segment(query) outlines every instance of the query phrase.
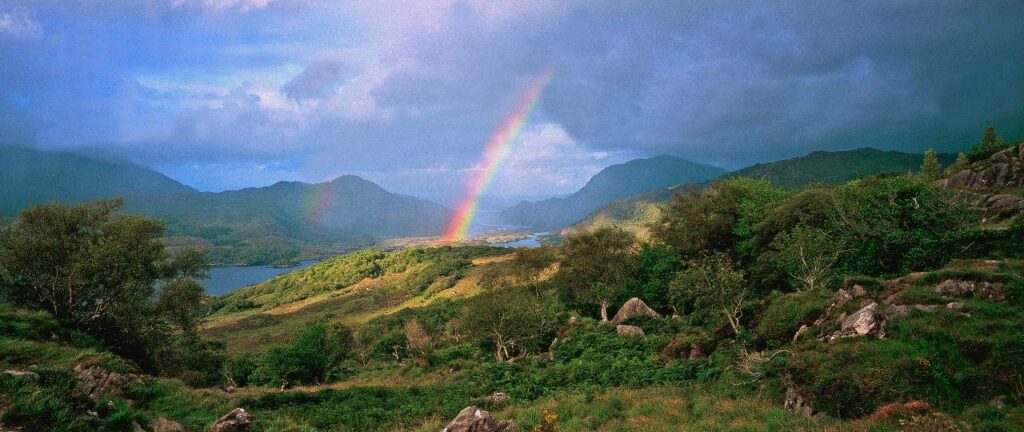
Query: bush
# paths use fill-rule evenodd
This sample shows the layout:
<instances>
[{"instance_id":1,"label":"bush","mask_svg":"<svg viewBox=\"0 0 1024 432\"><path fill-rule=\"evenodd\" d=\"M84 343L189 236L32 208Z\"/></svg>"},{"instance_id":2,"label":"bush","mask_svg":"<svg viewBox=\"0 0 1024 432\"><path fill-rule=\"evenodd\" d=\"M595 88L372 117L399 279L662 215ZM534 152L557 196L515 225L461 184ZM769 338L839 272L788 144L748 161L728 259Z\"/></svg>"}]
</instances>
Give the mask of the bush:
<instances>
[{"instance_id":1,"label":"bush","mask_svg":"<svg viewBox=\"0 0 1024 432\"><path fill-rule=\"evenodd\" d=\"M814 290L783 295L771 300L770 304L760 317L757 325L754 330L754 341L760 345L776 348L790 341L801 325L809 325L823 313L831 298L832 292L825 289Z\"/></svg>"},{"instance_id":2,"label":"bush","mask_svg":"<svg viewBox=\"0 0 1024 432\"><path fill-rule=\"evenodd\" d=\"M323 323L314 323L300 332L286 345L271 348L259 358L258 365L248 379L253 383L259 385L269 385L273 386L299 384L311 384L324 382L335 369L340 366L343 360L350 356L351 336L348 330L342 327L333 327Z\"/></svg>"}]
</instances>

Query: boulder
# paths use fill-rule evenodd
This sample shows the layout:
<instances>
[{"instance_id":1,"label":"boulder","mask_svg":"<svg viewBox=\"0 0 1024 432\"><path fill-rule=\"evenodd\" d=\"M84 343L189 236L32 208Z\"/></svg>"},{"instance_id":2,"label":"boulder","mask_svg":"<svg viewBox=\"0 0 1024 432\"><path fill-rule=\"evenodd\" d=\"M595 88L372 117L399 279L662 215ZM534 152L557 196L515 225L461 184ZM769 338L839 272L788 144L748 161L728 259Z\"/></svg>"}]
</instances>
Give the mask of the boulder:
<instances>
[{"instance_id":1,"label":"boulder","mask_svg":"<svg viewBox=\"0 0 1024 432\"><path fill-rule=\"evenodd\" d=\"M146 379L143 375L128 373L123 374L118 372L108 371L98 366L86 367L78 364L73 367L75 374L75 381L78 388L82 393L94 400L98 400L108 395L119 394L122 388L129 384L140 383Z\"/></svg>"},{"instance_id":2,"label":"boulder","mask_svg":"<svg viewBox=\"0 0 1024 432\"><path fill-rule=\"evenodd\" d=\"M469 406L460 411L458 415L441 431L444 432L515 432L515 422L511 420L498 421L487 411L480 409L475 406Z\"/></svg>"},{"instance_id":3,"label":"boulder","mask_svg":"<svg viewBox=\"0 0 1024 432\"><path fill-rule=\"evenodd\" d=\"M236 408L231 411L213 423L208 430L210 432L250 432L251 424L248 413L243 408Z\"/></svg>"},{"instance_id":4,"label":"boulder","mask_svg":"<svg viewBox=\"0 0 1024 432\"><path fill-rule=\"evenodd\" d=\"M657 317L661 316L658 313L646 305L643 301L638 298L634 297L625 302L613 318L612 321L616 323L622 322L630 318L638 316Z\"/></svg>"},{"instance_id":5,"label":"boulder","mask_svg":"<svg viewBox=\"0 0 1024 432\"><path fill-rule=\"evenodd\" d=\"M493 406L500 405L508 401L510 398L506 393L502 392L497 392L485 397L480 399L480 402L489 406Z\"/></svg>"},{"instance_id":6,"label":"boulder","mask_svg":"<svg viewBox=\"0 0 1024 432\"><path fill-rule=\"evenodd\" d=\"M878 304L873 302L846 318L841 325L840 331L844 333L856 336L861 336L872 335L880 339L884 337L885 325L886 321L885 317L878 312Z\"/></svg>"},{"instance_id":7,"label":"boulder","mask_svg":"<svg viewBox=\"0 0 1024 432\"><path fill-rule=\"evenodd\" d=\"M950 279L937 284L934 290L937 294L948 297L968 297L972 296L985 298L993 300L1004 300L1006 296L1005 284L1001 282L984 282Z\"/></svg>"},{"instance_id":8,"label":"boulder","mask_svg":"<svg viewBox=\"0 0 1024 432\"><path fill-rule=\"evenodd\" d=\"M633 336L631 335L641 336L645 336L645 332L640 327L629 325L617 325L616 330L617 334L621 336L626 335Z\"/></svg>"},{"instance_id":9,"label":"boulder","mask_svg":"<svg viewBox=\"0 0 1024 432\"><path fill-rule=\"evenodd\" d=\"M184 427L180 423L173 421L167 419L162 417L158 417L149 423L149 427L152 432L185 432Z\"/></svg>"},{"instance_id":10,"label":"boulder","mask_svg":"<svg viewBox=\"0 0 1024 432\"><path fill-rule=\"evenodd\" d=\"M788 387L786 391L784 404L784 408L804 417L808 419L813 418L816 412L808 401L792 387Z\"/></svg>"},{"instance_id":11,"label":"boulder","mask_svg":"<svg viewBox=\"0 0 1024 432\"><path fill-rule=\"evenodd\" d=\"M574 316L571 316L567 321L567 325L572 326L580 325L579 324L580 322L578 317Z\"/></svg>"},{"instance_id":12,"label":"boulder","mask_svg":"<svg viewBox=\"0 0 1024 432\"><path fill-rule=\"evenodd\" d=\"M17 378L25 378L29 379L33 381L39 381L40 377L37 373L29 371L9 370L5 370L2 374Z\"/></svg>"},{"instance_id":13,"label":"boulder","mask_svg":"<svg viewBox=\"0 0 1024 432\"><path fill-rule=\"evenodd\" d=\"M852 297L856 298L860 298L868 295L866 288L859 284L855 284L851 289L851 293Z\"/></svg>"}]
</instances>

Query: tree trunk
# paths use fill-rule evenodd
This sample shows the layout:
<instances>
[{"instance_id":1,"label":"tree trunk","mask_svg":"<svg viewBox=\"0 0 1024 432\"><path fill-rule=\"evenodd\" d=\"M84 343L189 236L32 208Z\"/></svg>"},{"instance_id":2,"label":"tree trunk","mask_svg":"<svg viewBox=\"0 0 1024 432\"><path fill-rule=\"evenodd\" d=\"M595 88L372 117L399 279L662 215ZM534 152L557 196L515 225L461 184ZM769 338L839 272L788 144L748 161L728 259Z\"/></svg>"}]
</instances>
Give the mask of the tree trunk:
<instances>
[{"instance_id":1,"label":"tree trunk","mask_svg":"<svg viewBox=\"0 0 1024 432\"><path fill-rule=\"evenodd\" d=\"M600 308L601 322L603 323L607 323L608 321L607 310L608 306L608 302L606 301L602 301L600 305L601 310Z\"/></svg>"}]
</instances>

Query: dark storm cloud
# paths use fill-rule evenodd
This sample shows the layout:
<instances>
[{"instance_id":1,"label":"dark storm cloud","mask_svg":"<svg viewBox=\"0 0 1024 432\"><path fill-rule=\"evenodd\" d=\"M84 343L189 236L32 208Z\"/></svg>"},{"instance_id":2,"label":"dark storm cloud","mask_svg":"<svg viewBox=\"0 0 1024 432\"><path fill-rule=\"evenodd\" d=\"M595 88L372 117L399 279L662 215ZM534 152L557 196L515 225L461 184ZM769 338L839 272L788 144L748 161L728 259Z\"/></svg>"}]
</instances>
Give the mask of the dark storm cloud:
<instances>
[{"instance_id":1,"label":"dark storm cloud","mask_svg":"<svg viewBox=\"0 0 1024 432\"><path fill-rule=\"evenodd\" d=\"M519 183L497 181L493 194L566 193L583 184L595 164L617 162L620 157L666 153L731 167L804 154L814 150L871 146L918 151L931 147L953 151L975 139L985 125L994 124L1011 137L1024 135L1024 3L956 1L791 2L383 0L372 2L305 2L297 0L153 0L134 2L1 2L0 35L0 132L16 130L46 147L102 146L196 181L199 187L217 189L226 185L198 170L216 164L230 164L235 182L269 183L282 178L321 180L349 172L363 172L392 189L448 200L477 161L483 143L516 103L519 94L541 73L556 71L530 123L538 131L519 151L538 152L551 144L588 165L587 170L572 170L556 151L537 158L522 154L500 174Z\"/></svg>"}]
</instances>

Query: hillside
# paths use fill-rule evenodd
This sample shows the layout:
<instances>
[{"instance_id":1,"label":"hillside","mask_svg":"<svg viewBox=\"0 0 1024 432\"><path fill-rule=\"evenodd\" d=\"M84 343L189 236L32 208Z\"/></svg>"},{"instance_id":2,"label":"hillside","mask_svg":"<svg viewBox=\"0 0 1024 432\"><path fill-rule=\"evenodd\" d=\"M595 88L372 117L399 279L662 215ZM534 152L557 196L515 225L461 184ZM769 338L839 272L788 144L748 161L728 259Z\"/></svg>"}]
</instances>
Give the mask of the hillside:
<instances>
[{"instance_id":1,"label":"hillside","mask_svg":"<svg viewBox=\"0 0 1024 432\"><path fill-rule=\"evenodd\" d=\"M0 183L3 191L0 195L0 214L10 216L31 205L53 201L77 203L119 196L126 198L126 208L132 211L145 210L145 201L192 196L198 193L195 189L184 185L164 175L144 167L126 162L111 162L68 153L54 153L16 147L0 146Z\"/></svg>"},{"instance_id":2,"label":"hillside","mask_svg":"<svg viewBox=\"0 0 1024 432\"><path fill-rule=\"evenodd\" d=\"M639 159L607 167L591 178L582 189L565 198L553 198L536 202L523 202L501 212L500 217L505 223L528 226L538 230L559 228L577 221L593 210L612 201L643 192L685 183L697 183L709 180L725 173L723 169L695 163L673 156L664 155L651 158Z\"/></svg>"},{"instance_id":3,"label":"hillside","mask_svg":"<svg viewBox=\"0 0 1024 432\"><path fill-rule=\"evenodd\" d=\"M816 183L837 184L858 178L885 172L902 173L920 170L923 155L891 151L884 151L871 148L862 148L848 151L817 151L804 156L768 163L758 164L726 174L719 178L740 177L766 179L776 187L793 189ZM675 184L668 188L651 190L608 203L566 228L566 232L575 232L601 226L616 225L644 235L647 225L657 217L659 205L670 201L676 192L685 192L686 185ZM939 160L945 165L954 162L956 155L942 154Z\"/></svg>"},{"instance_id":4,"label":"hillside","mask_svg":"<svg viewBox=\"0 0 1024 432\"><path fill-rule=\"evenodd\" d=\"M125 198L124 211L160 218L166 221L168 235L173 236L172 243L187 243L211 249L210 260L220 263L261 264L331 253L385 238L434 235L443 231L451 212L442 206L422 199L391 193L373 183L355 176L342 176L325 183L280 182L270 186L214 193L196 191L148 168L128 163L112 162L66 153L52 153L12 147L0 147L0 184L4 185L0 200L0 215L9 216L31 204L53 201L77 203L120 196Z\"/></svg>"}]
</instances>

